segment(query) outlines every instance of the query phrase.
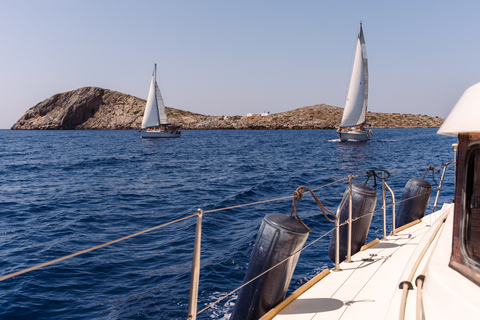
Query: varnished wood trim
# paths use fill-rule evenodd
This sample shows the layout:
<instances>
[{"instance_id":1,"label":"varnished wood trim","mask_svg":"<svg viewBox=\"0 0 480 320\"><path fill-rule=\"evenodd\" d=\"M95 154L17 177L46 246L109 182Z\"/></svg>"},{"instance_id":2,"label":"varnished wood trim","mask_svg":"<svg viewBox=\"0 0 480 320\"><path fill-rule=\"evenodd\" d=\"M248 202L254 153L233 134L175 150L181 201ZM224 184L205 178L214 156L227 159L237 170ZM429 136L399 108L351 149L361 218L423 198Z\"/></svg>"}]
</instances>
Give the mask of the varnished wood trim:
<instances>
[{"instance_id":1,"label":"varnished wood trim","mask_svg":"<svg viewBox=\"0 0 480 320\"><path fill-rule=\"evenodd\" d=\"M289 296L287 298L271 309L263 316L259 320L269 320L271 319L292 302L295 300L302 294L325 277L330 273L330 269L325 269L320 273L296 290Z\"/></svg>"},{"instance_id":2,"label":"varnished wood trim","mask_svg":"<svg viewBox=\"0 0 480 320\"><path fill-rule=\"evenodd\" d=\"M361 247L360 251L364 251L375 245L381 241L377 238L376 239Z\"/></svg>"},{"instance_id":3,"label":"varnished wood trim","mask_svg":"<svg viewBox=\"0 0 480 320\"><path fill-rule=\"evenodd\" d=\"M395 233L400 232L404 230L421 222L422 220L423 219L420 219L413 221L400 227L395 229ZM391 235L394 233L392 232L389 234Z\"/></svg>"}]
</instances>

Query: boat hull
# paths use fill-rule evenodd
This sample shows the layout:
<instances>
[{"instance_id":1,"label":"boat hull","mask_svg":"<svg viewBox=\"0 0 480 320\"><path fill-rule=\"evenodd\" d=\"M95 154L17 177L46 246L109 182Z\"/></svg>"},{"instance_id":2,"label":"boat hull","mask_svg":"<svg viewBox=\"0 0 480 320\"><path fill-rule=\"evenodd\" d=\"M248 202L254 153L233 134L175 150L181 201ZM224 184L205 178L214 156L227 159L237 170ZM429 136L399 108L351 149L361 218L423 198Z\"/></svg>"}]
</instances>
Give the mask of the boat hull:
<instances>
[{"instance_id":1,"label":"boat hull","mask_svg":"<svg viewBox=\"0 0 480 320\"><path fill-rule=\"evenodd\" d=\"M181 135L181 133L179 132L163 131L148 131L142 130L140 133L141 138L179 138Z\"/></svg>"},{"instance_id":2,"label":"boat hull","mask_svg":"<svg viewBox=\"0 0 480 320\"><path fill-rule=\"evenodd\" d=\"M350 131L348 132L343 132L339 133L340 142L341 141L366 141L371 137L371 133L368 131Z\"/></svg>"}]
</instances>

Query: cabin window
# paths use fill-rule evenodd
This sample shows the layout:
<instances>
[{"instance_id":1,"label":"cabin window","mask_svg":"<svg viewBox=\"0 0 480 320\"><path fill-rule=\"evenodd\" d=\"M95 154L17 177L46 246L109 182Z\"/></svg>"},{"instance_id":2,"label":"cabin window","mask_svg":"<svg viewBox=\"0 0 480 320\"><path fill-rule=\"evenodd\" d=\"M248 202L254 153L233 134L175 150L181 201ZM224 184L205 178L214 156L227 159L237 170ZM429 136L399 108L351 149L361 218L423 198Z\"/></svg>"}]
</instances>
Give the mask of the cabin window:
<instances>
[{"instance_id":1,"label":"cabin window","mask_svg":"<svg viewBox=\"0 0 480 320\"><path fill-rule=\"evenodd\" d=\"M464 211L462 225L461 246L461 250L468 265L480 271L480 141L477 140L468 146L466 160L465 183L463 207Z\"/></svg>"}]
</instances>

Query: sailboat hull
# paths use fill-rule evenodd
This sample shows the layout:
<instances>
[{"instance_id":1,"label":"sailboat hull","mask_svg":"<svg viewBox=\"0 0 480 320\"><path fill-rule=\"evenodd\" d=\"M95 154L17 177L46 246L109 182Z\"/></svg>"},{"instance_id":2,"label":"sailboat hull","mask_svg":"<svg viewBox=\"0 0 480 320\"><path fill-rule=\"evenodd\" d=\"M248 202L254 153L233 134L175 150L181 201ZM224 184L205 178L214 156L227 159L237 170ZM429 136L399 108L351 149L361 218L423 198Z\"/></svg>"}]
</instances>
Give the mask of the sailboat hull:
<instances>
[{"instance_id":1,"label":"sailboat hull","mask_svg":"<svg viewBox=\"0 0 480 320\"><path fill-rule=\"evenodd\" d=\"M150 131L142 130L140 133L141 138L178 138L182 135L181 134L180 132L160 131Z\"/></svg>"},{"instance_id":2,"label":"sailboat hull","mask_svg":"<svg viewBox=\"0 0 480 320\"><path fill-rule=\"evenodd\" d=\"M348 132L343 132L339 133L340 142L341 141L366 141L371 137L371 133L368 131L350 131Z\"/></svg>"}]
</instances>

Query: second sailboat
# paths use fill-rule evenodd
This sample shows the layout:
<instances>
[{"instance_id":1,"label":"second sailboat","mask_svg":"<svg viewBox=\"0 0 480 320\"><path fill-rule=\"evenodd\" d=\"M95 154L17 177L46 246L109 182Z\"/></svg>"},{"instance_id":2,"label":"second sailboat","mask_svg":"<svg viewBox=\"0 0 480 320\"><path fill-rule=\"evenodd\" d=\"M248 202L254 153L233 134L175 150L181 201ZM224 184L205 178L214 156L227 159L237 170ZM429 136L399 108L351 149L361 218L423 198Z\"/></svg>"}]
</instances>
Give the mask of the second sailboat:
<instances>
[{"instance_id":1,"label":"second sailboat","mask_svg":"<svg viewBox=\"0 0 480 320\"><path fill-rule=\"evenodd\" d=\"M363 32L362 25L360 22L360 29L358 37L353 67L343 115L340 126L337 131L337 133L341 141L366 141L372 136L372 130L365 130L367 109L368 91L368 66L365 42Z\"/></svg>"}]
</instances>

